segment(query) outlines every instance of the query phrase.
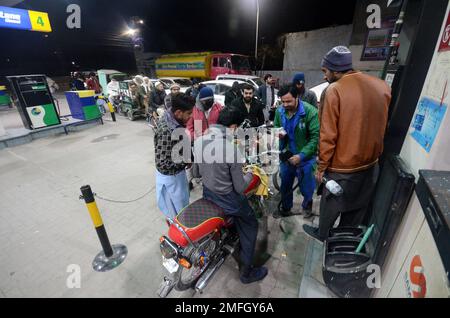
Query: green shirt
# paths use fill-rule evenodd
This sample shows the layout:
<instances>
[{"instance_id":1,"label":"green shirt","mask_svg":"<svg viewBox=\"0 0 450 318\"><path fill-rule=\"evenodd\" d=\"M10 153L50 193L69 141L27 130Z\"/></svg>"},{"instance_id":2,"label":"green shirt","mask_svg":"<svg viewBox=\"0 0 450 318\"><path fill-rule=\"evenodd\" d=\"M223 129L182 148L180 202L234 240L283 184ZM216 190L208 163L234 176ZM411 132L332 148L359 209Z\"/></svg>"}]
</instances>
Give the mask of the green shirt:
<instances>
[{"instance_id":1,"label":"green shirt","mask_svg":"<svg viewBox=\"0 0 450 318\"><path fill-rule=\"evenodd\" d=\"M295 129L295 138L296 150L289 149L289 143L286 143L285 148L295 154L300 154L302 161L306 158L306 160L310 159L317 155L318 144L319 142L320 127L318 115L318 110L313 106L303 101L303 105L306 115L300 118L300 124ZM278 128L282 127L282 121L281 114L277 109L274 121L274 127ZM288 116L288 120L293 120L293 114L292 116ZM288 115L287 111L285 115Z\"/></svg>"}]
</instances>

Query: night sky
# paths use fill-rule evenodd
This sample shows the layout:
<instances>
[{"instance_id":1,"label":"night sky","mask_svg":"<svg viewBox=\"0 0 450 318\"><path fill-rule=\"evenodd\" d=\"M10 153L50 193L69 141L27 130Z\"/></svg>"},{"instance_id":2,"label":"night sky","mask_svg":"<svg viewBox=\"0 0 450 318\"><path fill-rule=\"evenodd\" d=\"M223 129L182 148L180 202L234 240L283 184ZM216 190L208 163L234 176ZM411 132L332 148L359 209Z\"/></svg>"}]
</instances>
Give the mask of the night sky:
<instances>
[{"instance_id":1,"label":"night sky","mask_svg":"<svg viewBox=\"0 0 450 318\"><path fill-rule=\"evenodd\" d=\"M0 40L2 44L0 52L0 76L18 74L44 73L48 75L66 75L74 68L73 61L80 70L111 68L127 71L133 71L135 67L131 40L122 35L131 17L138 16L146 22L143 31L146 52L168 53L212 50L253 55L255 43L256 9L255 0L119 0L27 0L14 7L49 12L53 33L45 33L7 29L0 29ZM334 1L302 0L260 0L260 14L259 43L274 45L277 37L285 33L311 30L336 25L351 24L356 0ZM71 3L79 4L81 8L81 29L69 30L66 25L67 16L66 7Z\"/></svg>"}]
</instances>

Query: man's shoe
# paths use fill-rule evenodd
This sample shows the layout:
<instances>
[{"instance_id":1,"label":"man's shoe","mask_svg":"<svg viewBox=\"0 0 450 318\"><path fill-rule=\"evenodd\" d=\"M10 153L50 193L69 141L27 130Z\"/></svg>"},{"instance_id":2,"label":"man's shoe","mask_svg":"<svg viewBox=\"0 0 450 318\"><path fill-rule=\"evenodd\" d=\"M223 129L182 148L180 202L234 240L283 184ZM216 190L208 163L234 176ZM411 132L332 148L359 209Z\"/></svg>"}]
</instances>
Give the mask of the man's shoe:
<instances>
[{"instance_id":1,"label":"man's shoe","mask_svg":"<svg viewBox=\"0 0 450 318\"><path fill-rule=\"evenodd\" d=\"M312 209L312 203L313 205L312 201L308 204L307 208L303 208L302 213L304 215L304 219L308 219L314 216Z\"/></svg>"},{"instance_id":2,"label":"man's shoe","mask_svg":"<svg viewBox=\"0 0 450 318\"><path fill-rule=\"evenodd\" d=\"M280 212L281 213L281 217L288 217L292 215L291 209L286 209L282 208Z\"/></svg>"},{"instance_id":3,"label":"man's shoe","mask_svg":"<svg viewBox=\"0 0 450 318\"><path fill-rule=\"evenodd\" d=\"M323 242L323 238L322 240L319 234L319 229L315 227L314 227L304 224L303 227L303 229L306 234L320 242Z\"/></svg>"},{"instance_id":4,"label":"man's shoe","mask_svg":"<svg viewBox=\"0 0 450 318\"><path fill-rule=\"evenodd\" d=\"M280 209L282 210L276 210L275 214L274 212L273 215L274 219L278 219L286 217L292 216L291 210L289 208L289 210L282 208Z\"/></svg>"},{"instance_id":5,"label":"man's shoe","mask_svg":"<svg viewBox=\"0 0 450 318\"><path fill-rule=\"evenodd\" d=\"M242 266L241 268L240 281L244 284L249 284L264 279L268 273L268 271L266 267L265 267L264 267Z\"/></svg>"}]
</instances>

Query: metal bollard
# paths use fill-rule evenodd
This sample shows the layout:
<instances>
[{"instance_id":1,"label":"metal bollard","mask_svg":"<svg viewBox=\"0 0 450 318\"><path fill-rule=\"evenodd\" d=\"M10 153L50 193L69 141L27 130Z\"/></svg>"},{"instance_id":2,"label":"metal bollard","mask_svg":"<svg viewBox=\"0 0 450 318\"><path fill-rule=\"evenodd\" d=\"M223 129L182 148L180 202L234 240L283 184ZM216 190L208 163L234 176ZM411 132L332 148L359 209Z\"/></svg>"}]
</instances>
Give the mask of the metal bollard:
<instances>
[{"instance_id":1,"label":"metal bollard","mask_svg":"<svg viewBox=\"0 0 450 318\"><path fill-rule=\"evenodd\" d=\"M82 195L80 198L84 199L99 238L103 251L96 256L93 262L93 266L94 270L102 272L108 271L120 265L125 259L128 253L126 246L120 244L111 246L107 233L93 195L92 191L89 185L87 185L80 188Z\"/></svg>"},{"instance_id":2,"label":"metal bollard","mask_svg":"<svg viewBox=\"0 0 450 318\"><path fill-rule=\"evenodd\" d=\"M117 122L116 121L115 111L113 106L109 100L106 100L108 106L111 114L112 120L113 122Z\"/></svg>"}]
</instances>

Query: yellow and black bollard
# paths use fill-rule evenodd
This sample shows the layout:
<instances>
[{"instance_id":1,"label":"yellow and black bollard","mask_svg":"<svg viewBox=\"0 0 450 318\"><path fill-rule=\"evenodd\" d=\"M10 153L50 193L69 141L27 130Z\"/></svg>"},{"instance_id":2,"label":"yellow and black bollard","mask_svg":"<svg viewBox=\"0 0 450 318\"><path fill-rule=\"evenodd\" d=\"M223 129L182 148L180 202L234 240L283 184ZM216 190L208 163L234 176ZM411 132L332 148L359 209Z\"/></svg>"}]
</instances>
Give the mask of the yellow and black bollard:
<instances>
[{"instance_id":1,"label":"yellow and black bollard","mask_svg":"<svg viewBox=\"0 0 450 318\"><path fill-rule=\"evenodd\" d=\"M111 102L107 99L105 100L107 104L111 114L112 120L114 122L116 122L115 110Z\"/></svg>"},{"instance_id":2,"label":"yellow and black bollard","mask_svg":"<svg viewBox=\"0 0 450 318\"><path fill-rule=\"evenodd\" d=\"M105 111L109 111L110 114L113 122L116 122L115 110L112 104L108 98L105 95L101 94L100 95L96 95L96 99L98 100L102 100L103 101L102 106L105 110ZM107 105L107 110L106 108ZM105 105L106 103L106 107Z\"/></svg>"},{"instance_id":3,"label":"yellow and black bollard","mask_svg":"<svg viewBox=\"0 0 450 318\"><path fill-rule=\"evenodd\" d=\"M93 262L93 266L94 270L102 272L111 270L120 265L125 259L128 253L126 246L120 244L111 246L108 236L90 186L87 185L80 188L82 195L80 198L84 199L99 238L103 251L96 256Z\"/></svg>"}]
</instances>

